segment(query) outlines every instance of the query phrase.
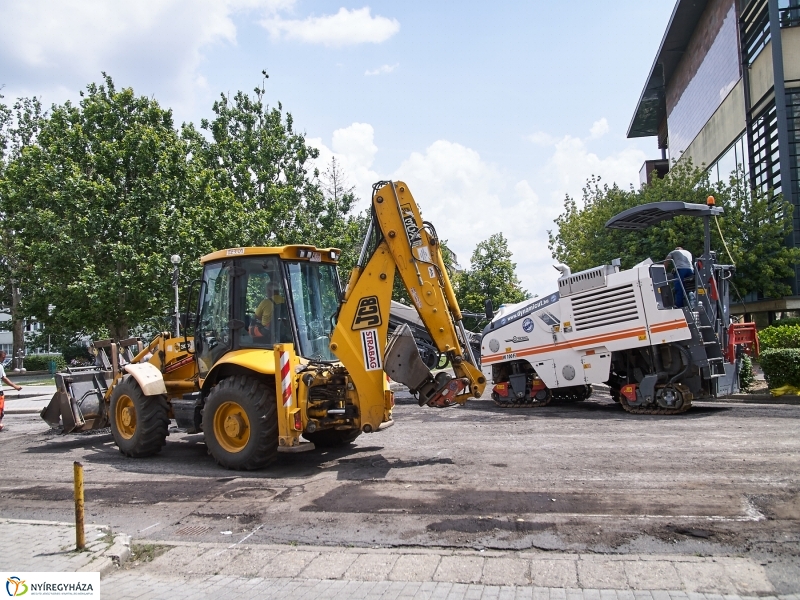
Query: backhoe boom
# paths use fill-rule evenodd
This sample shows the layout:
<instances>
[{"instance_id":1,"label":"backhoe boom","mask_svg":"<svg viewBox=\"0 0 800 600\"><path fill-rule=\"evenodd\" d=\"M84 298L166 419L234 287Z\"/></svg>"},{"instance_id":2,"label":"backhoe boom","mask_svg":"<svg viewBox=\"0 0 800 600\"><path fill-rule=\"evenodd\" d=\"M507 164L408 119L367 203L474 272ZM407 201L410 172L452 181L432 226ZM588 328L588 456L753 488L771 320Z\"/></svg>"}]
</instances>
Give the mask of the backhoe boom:
<instances>
[{"instance_id":1,"label":"backhoe boom","mask_svg":"<svg viewBox=\"0 0 800 600\"><path fill-rule=\"evenodd\" d=\"M464 402L470 397L480 397L487 382L477 365L461 321L461 313L444 263L440 243L431 224L423 221L417 204L404 182L378 182L373 188L372 217L358 263L351 274L331 339L331 349L345 366L353 379L362 401L362 421L365 415L365 397L382 398L384 370L394 380L407 385L423 404L442 407ZM447 355L455 373L455 378L444 372L433 375L420 359L413 337L407 327L399 328L385 349L381 346L387 338L388 317L395 273L399 274L414 305L438 350Z\"/></svg>"}]
</instances>

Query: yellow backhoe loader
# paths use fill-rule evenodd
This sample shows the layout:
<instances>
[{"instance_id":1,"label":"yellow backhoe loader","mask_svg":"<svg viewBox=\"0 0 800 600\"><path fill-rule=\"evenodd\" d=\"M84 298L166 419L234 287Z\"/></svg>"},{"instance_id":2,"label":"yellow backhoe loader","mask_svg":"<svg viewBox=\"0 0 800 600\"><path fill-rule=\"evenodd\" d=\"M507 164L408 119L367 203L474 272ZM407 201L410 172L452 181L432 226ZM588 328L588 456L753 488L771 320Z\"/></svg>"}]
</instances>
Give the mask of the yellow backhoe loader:
<instances>
[{"instance_id":1,"label":"yellow backhoe loader","mask_svg":"<svg viewBox=\"0 0 800 600\"><path fill-rule=\"evenodd\" d=\"M56 374L57 392L40 416L66 433L109 426L121 452L133 458L159 453L167 438L171 418L185 431L203 433L210 453L221 466L233 469L258 469L271 463L279 453L351 443L362 433L376 432L391 425L394 400L387 378L407 385L423 406L444 407L482 395L486 381L472 353L433 225L423 221L417 204L404 182L378 182L373 188L372 215L360 256L343 292L337 274L338 249L301 246L228 248L202 257L203 277L190 288L189 299L197 298L193 336L162 333L147 345L136 339L95 343L98 365ZM389 314L394 275L400 275L416 310L440 353L447 355L455 373L432 373L422 361L410 329L404 324L388 339Z\"/></svg>"}]
</instances>

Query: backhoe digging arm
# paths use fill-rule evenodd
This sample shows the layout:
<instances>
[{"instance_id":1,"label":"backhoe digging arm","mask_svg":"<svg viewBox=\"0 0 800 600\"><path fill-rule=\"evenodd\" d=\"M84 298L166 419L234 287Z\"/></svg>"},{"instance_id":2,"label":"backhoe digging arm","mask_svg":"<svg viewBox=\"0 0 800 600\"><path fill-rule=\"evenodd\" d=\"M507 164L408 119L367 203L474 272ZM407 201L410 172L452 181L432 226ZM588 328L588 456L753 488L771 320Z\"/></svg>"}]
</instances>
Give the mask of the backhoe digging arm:
<instances>
[{"instance_id":1,"label":"backhoe digging arm","mask_svg":"<svg viewBox=\"0 0 800 600\"><path fill-rule=\"evenodd\" d=\"M362 413L370 411L368 397L382 398L385 390L384 372L396 381L405 384L417 396L420 403L440 407L464 403L469 397L481 397L486 381L472 354L457 301L443 261L441 246L432 225L423 221L417 204L404 182L378 182L373 188L372 217L359 260L350 277L331 339L331 349L347 368L362 399ZM433 375L420 358L413 336L407 326L401 327L387 344L388 318L395 272L400 275L414 305L439 351L448 355L455 377L443 372ZM361 420L370 421L365 413ZM376 417L379 408L375 402Z\"/></svg>"}]
</instances>

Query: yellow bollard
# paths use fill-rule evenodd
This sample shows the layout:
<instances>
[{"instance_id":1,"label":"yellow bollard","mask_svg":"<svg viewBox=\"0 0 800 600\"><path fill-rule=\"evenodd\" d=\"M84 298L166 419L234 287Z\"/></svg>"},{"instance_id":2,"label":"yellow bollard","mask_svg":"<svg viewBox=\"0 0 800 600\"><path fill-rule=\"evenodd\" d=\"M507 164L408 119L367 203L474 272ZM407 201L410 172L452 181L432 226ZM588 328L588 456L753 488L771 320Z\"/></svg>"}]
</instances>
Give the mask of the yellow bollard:
<instances>
[{"instance_id":1,"label":"yellow bollard","mask_svg":"<svg viewBox=\"0 0 800 600\"><path fill-rule=\"evenodd\" d=\"M74 464L74 492L75 510L76 532L76 549L81 551L85 546L84 517L84 487L83 468L81 463L76 461Z\"/></svg>"}]
</instances>

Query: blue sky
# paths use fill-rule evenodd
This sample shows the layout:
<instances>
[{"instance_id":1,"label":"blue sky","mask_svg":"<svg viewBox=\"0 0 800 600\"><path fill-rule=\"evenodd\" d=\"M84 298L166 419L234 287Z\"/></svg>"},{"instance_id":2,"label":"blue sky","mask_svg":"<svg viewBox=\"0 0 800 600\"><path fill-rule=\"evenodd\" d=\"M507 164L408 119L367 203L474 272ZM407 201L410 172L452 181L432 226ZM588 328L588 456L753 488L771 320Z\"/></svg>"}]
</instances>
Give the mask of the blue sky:
<instances>
[{"instance_id":1,"label":"blue sky","mask_svg":"<svg viewBox=\"0 0 800 600\"><path fill-rule=\"evenodd\" d=\"M524 286L532 293L545 294L554 289L557 274L547 247L547 235L567 193L579 197L586 178L593 174L624 186L638 182L638 171L645 158L660 157L654 138L626 140L626 130L676 0L593 2L507 2L246 0L140 0L133 2L102 0L0 0L0 79L6 103L18 96L38 95L47 104L77 98L78 91L106 70L120 86L130 86L174 109L177 123L208 117L217 94L251 89L260 83L262 69L267 69L266 99L292 112L296 125L321 152L321 170L335 154L366 206L371 182L388 178L405 180L428 218L466 266L476 243L501 230L508 240Z\"/></svg>"}]
</instances>

